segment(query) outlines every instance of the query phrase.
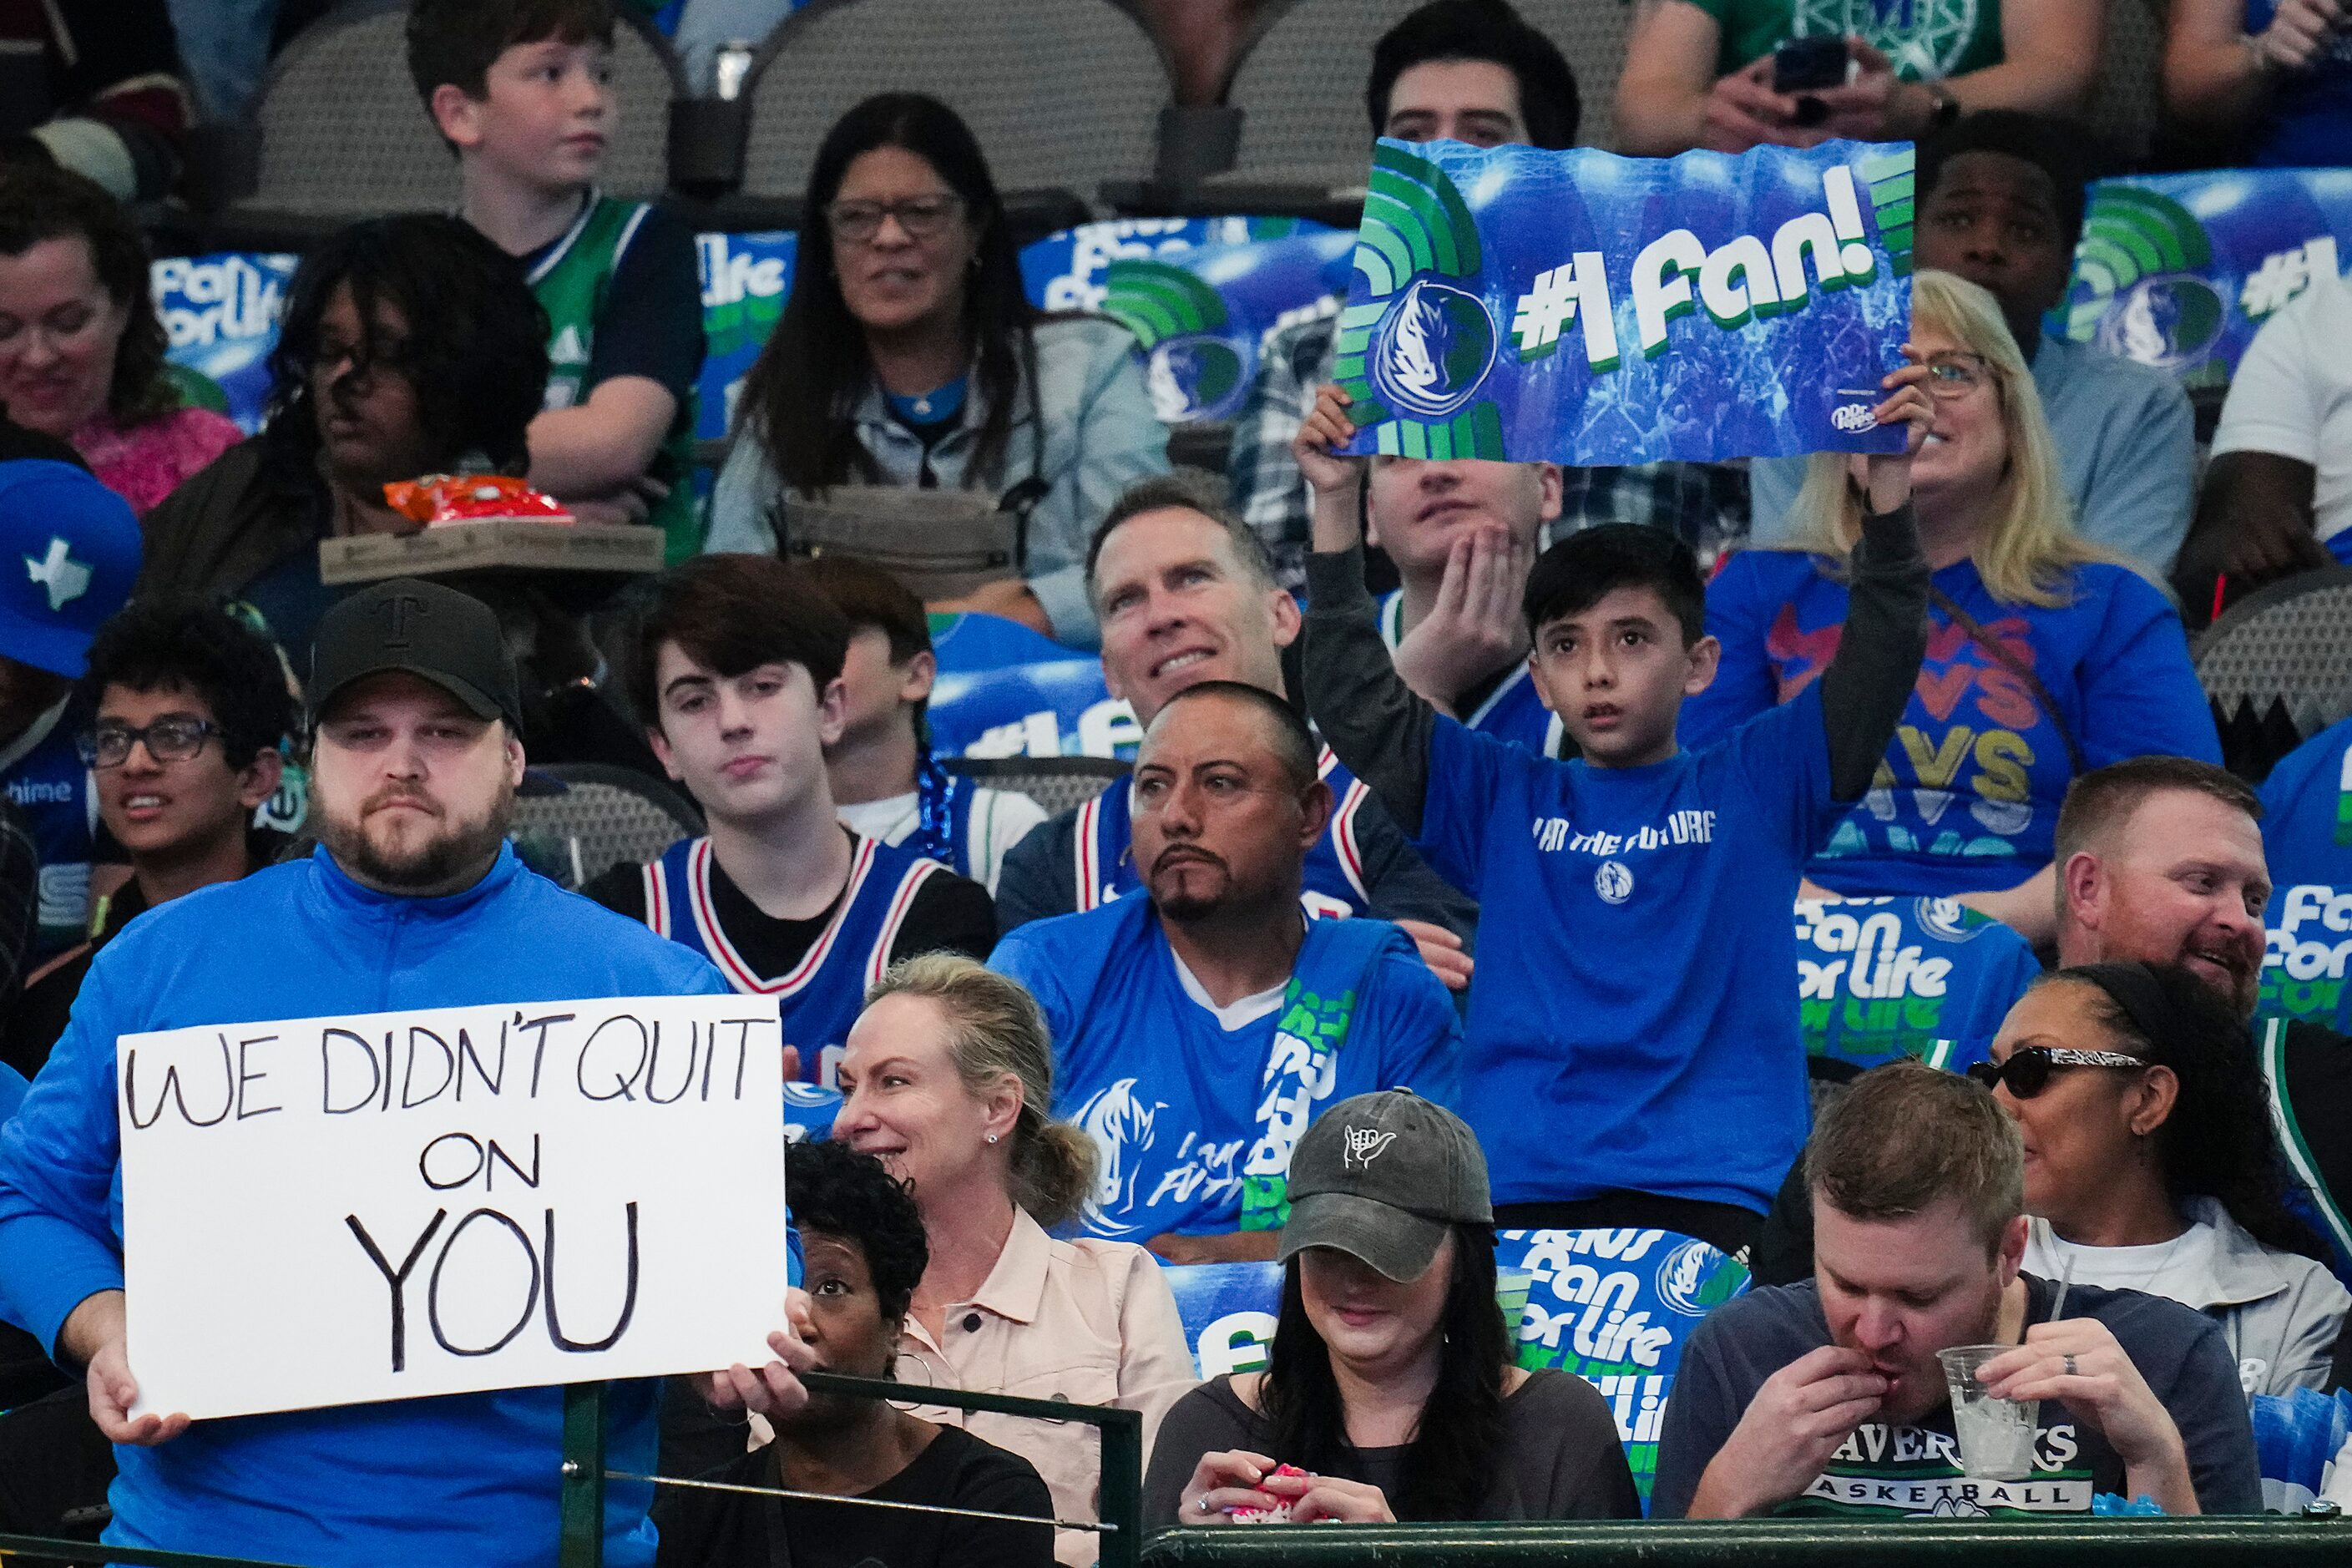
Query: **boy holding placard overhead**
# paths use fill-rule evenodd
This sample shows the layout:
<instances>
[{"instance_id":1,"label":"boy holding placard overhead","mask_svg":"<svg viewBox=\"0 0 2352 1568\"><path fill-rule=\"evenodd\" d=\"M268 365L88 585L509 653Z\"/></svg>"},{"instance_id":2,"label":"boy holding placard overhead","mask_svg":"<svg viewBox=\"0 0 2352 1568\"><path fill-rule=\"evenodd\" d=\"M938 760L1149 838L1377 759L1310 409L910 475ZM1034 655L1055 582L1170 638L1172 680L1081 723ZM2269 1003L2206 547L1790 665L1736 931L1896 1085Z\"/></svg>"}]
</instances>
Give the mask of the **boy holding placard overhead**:
<instances>
[{"instance_id":1,"label":"boy holding placard overhead","mask_svg":"<svg viewBox=\"0 0 2352 1568\"><path fill-rule=\"evenodd\" d=\"M1559 763L1472 731L1413 695L1385 658L1363 580L1359 500L1366 462L1333 455L1355 434L1345 393L1327 385L1294 448L1316 495L1306 669L1307 701L1331 748L1379 796L1439 873L1511 920L1486 921L1465 1033L1463 1109L1493 1162L1498 1224L1506 1227L1660 1226L1738 1252L1746 1246L1804 1136L1808 1112L1790 913L1806 857L1871 779L1917 674L1927 575L1909 504L1909 463L1934 416L1918 364L1888 375L1875 420L1910 425L1907 451L1853 460L1869 503L1843 647L1822 682L1702 752L1685 752L1675 741L1679 706L1713 679L1717 649L1703 633L1704 590L1691 550L1662 530L1608 525L1573 534L1538 558L1524 593L1531 679L1581 754Z\"/></svg>"}]
</instances>

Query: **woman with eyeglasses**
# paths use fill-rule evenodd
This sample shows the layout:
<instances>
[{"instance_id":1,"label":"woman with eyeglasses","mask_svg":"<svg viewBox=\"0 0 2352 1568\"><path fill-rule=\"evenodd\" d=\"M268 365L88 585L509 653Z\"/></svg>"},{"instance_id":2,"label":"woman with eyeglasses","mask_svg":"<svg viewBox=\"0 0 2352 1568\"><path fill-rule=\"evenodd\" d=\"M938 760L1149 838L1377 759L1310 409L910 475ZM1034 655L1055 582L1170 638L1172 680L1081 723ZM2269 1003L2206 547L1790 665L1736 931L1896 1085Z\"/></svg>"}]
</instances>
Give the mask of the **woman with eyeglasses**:
<instances>
[{"instance_id":1,"label":"woman with eyeglasses","mask_svg":"<svg viewBox=\"0 0 2352 1568\"><path fill-rule=\"evenodd\" d=\"M235 447L174 491L145 519L146 548L139 593L165 588L250 604L264 618L272 636L302 664L319 617L344 591L320 582L319 544L333 535L412 531L416 525L386 504L383 485L428 474L479 470L521 473L527 463L526 429L540 408L548 369L545 315L512 260L469 225L450 216L417 215L365 221L338 232L307 254L292 280L271 366L275 385L261 434Z\"/></svg>"},{"instance_id":2,"label":"woman with eyeglasses","mask_svg":"<svg viewBox=\"0 0 2352 1568\"><path fill-rule=\"evenodd\" d=\"M2155 752L2221 762L2218 733L2189 660L2179 614L2165 590L2078 537L2037 389L1993 297L1969 281L1929 269L1914 276L1911 339L1930 363L1937 418L1913 467L1913 500L1931 576L1928 648L1914 693L1873 789L1849 811L1808 869L1810 897L1911 895L1958 899L2042 942L2054 935L2053 836L2059 806L2073 778L2108 763ZM1698 747L1814 681L1836 652L1846 612L1845 564L1860 523L1859 458L1817 453L1790 515L1796 536L1789 545L1746 550L1729 559L1708 589L1707 630L1722 644L1719 674L1683 709L1682 742Z\"/></svg>"},{"instance_id":3,"label":"woman with eyeglasses","mask_svg":"<svg viewBox=\"0 0 2352 1568\"><path fill-rule=\"evenodd\" d=\"M2324 1265L2321 1241L2284 1205L2284 1163L2244 1025L2202 980L2178 967L2105 962L2061 971L2032 989L2010 1012L1986 1061L1969 1069L2018 1124L2023 1140L2026 1211L2032 1216L2023 1268L2037 1276L2166 1297L2213 1316L2223 1326L2249 1396L2326 1384L2338 1332L2352 1299Z\"/></svg>"},{"instance_id":4,"label":"woman with eyeglasses","mask_svg":"<svg viewBox=\"0 0 2352 1568\"><path fill-rule=\"evenodd\" d=\"M983 154L969 128L947 105L921 94L891 92L858 103L830 130L812 165L792 293L774 331L743 384L733 418L733 447L713 490L705 551L765 552L794 546L794 502L838 501L842 486L881 486L969 492L1003 519L956 525L1010 548L1003 574L931 607L1002 615L1077 647L1099 642L1083 570L1094 523L1133 479L1167 469L1166 442L1129 332L1106 318L1039 312L1024 294L1016 247Z\"/></svg>"}]
</instances>

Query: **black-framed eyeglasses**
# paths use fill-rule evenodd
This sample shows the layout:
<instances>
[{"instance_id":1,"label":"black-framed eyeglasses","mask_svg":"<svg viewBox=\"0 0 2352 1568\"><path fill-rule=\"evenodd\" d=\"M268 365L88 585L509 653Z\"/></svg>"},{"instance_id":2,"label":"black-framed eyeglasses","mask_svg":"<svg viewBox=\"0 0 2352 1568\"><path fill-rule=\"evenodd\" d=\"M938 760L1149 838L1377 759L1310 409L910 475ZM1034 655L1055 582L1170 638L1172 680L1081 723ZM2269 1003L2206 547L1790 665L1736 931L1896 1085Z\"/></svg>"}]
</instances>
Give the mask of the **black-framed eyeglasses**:
<instances>
[{"instance_id":1,"label":"black-framed eyeglasses","mask_svg":"<svg viewBox=\"0 0 2352 1568\"><path fill-rule=\"evenodd\" d=\"M221 733L218 726L207 721L184 716L165 716L140 729L119 723L100 723L79 737L77 746L86 765L107 769L126 763L134 744L144 743L151 757L160 763L177 762L196 756L209 738Z\"/></svg>"},{"instance_id":2,"label":"black-framed eyeglasses","mask_svg":"<svg viewBox=\"0 0 2352 1568\"><path fill-rule=\"evenodd\" d=\"M951 192L888 201L851 200L835 201L825 210L834 236L856 243L869 242L878 234L885 217L893 217L911 238L927 239L944 232L963 208L962 198Z\"/></svg>"},{"instance_id":3,"label":"black-framed eyeglasses","mask_svg":"<svg viewBox=\"0 0 2352 1568\"><path fill-rule=\"evenodd\" d=\"M1928 371L1927 388L1934 396L1949 400L1963 396L1990 383L1997 384L1998 374L1991 361L1985 356L1972 352L1954 350L1931 355L1926 362Z\"/></svg>"},{"instance_id":4,"label":"black-framed eyeglasses","mask_svg":"<svg viewBox=\"0 0 2352 1568\"><path fill-rule=\"evenodd\" d=\"M2013 1099L2033 1099L2047 1088L2053 1072L2060 1068L2091 1067L2124 1069L2144 1068L2151 1065L2144 1059L2119 1052L2030 1046L2014 1051L2002 1062L1981 1061L1968 1068L1969 1077L1990 1090L2005 1084Z\"/></svg>"}]
</instances>

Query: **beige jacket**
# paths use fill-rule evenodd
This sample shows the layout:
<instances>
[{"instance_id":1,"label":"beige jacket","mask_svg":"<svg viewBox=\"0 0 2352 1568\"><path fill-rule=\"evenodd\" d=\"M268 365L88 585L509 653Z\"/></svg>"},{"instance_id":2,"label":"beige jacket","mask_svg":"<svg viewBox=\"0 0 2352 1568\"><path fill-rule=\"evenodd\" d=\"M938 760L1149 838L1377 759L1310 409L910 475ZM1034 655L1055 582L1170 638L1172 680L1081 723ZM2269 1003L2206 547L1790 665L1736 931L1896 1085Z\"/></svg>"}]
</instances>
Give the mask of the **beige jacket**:
<instances>
[{"instance_id":1,"label":"beige jacket","mask_svg":"<svg viewBox=\"0 0 2352 1568\"><path fill-rule=\"evenodd\" d=\"M1090 1238L1055 1240L1027 1213L1016 1210L1013 1228L993 1270L971 1301L953 1304L944 1316L943 1345L910 1317L901 1344L897 1377L910 1387L928 1384L1138 1410L1141 1415L1146 1466L1160 1415L1198 1380L1172 1294L1155 1258L1140 1246ZM1029 1460L1049 1486L1057 1518L1092 1521L1098 1518L1099 1445L1096 1427L919 1405L913 1412L927 1420L959 1426ZM1056 1534L1056 1558L1076 1566L1096 1561L1098 1539L1088 1531L1061 1531Z\"/></svg>"}]
</instances>

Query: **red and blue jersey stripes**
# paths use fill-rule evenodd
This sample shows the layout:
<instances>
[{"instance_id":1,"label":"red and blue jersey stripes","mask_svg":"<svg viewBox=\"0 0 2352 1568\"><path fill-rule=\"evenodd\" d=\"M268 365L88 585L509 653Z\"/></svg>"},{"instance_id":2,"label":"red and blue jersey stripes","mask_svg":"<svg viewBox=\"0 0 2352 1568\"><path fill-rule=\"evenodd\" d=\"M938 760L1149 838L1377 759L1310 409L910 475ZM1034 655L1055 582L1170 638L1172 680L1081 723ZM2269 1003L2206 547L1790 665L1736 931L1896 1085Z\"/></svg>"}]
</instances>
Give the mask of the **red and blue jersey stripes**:
<instances>
[{"instance_id":1,"label":"red and blue jersey stripes","mask_svg":"<svg viewBox=\"0 0 2352 1568\"><path fill-rule=\"evenodd\" d=\"M719 923L711 891L712 851L708 837L677 843L657 860L644 867L646 922L654 931L706 956L739 993L779 997L784 1042L800 1049L803 1079L822 1083L829 1079L829 1064L861 1009L866 990L883 976L913 900L925 881L948 868L926 856L863 837L856 839L849 879L829 922L796 964L782 976L762 976L744 959Z\"/></svg>"}]
</instances>

